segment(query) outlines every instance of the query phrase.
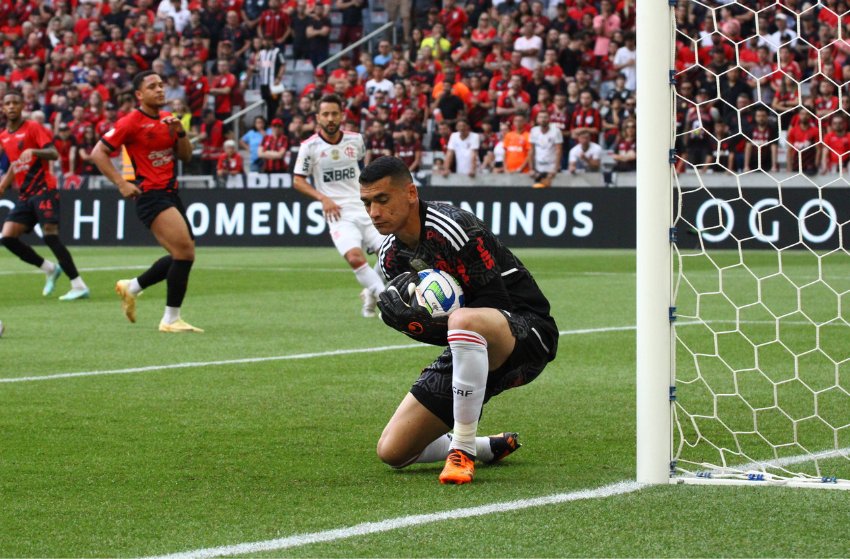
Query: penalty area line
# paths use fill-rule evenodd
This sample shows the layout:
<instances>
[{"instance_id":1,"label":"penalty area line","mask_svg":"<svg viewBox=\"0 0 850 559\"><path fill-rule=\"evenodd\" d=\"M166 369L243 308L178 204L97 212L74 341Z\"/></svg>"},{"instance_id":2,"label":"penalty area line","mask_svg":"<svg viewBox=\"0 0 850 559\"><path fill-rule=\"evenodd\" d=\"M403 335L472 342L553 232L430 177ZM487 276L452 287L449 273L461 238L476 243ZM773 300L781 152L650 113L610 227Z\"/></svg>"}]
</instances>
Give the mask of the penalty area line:
<instances>
[{"instance_id":1,"label":"penalty area line","mask_svg":"<svg viewBox=\"0 0 850 559\"><path fill-rule=\"evenodd\" d=\"M489 515L563 503L574 501L605 498L634 492L648 486L634 481L624 481L592 489L588 489L533 498L510 501L427 514L412 515L358 524L349 527L295 535L283 538L199 549L165 555L150 557L145 559L198 559L281 550L319 543L331 542L349 538L374 534L410 527L416 527L437 522Z\"/></svg>"},{"instance_id":2,"label":"penalty area line","mask_svg":"<svg viewBox=\"0 0 850 559\"><path fill-rule=\"evenodd\" d=\"M32 375L17 377L0 378L0 383L15 383L110 375L132 374L177 369L257 363L308 359L355 354L419 348L427 347L419 343L410 344L347 349L276 356L242 358L223 360L187 362L117 369L61 373L42 375ZM635 326L624 326L622 327L607 327L559 331L559 335L578 335L635 330Z\"/></svg>"}]
</instances>

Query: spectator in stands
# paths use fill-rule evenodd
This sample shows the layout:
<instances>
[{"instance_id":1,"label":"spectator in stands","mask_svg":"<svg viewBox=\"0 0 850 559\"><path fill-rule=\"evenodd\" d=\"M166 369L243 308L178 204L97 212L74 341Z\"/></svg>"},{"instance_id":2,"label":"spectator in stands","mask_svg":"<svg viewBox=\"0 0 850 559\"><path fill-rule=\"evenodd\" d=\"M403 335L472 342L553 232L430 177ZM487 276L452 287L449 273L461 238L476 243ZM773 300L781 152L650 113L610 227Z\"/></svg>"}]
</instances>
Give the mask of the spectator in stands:
<instances>
[{"instance_id":1,"label":"spectator in stands","mask_svg":"<svg viewBox=\"0 0 850 559\"><path fill-rule=\"evenodd\" d=\"M392 59L392 51L390 42L387 40L381 40L378 45L378 51L373 58L373 63L377 66L386 67Z\"/></svg>"},{"instance_id":2,"label":"spectator in stands","mask_svg":"<svg viewBox=\"0 0 850 559\"><path fill-rule=\"evenodd\" d=\"M316 113L315 104L312 98L308 96L306 96L299 99L295 114L301 117L303 122L302 130L306 133L311 134L316 130Z\"/></svg>"},{"instance_id":3,"label":"spectator in stands","mask_svg":"<svg viewBox=\"0 0 850 559\"><path fill-rule=\"evenodd\" d=\"M183 130L189 134L191 131L191 115L183 98L182 97L173 100L171 107L171 114L180 120ZM103 124L98 126L103 126L103 132L98 134L100 137L111 129L117 120L116 107L113 103L106 103L106 117Z\"/></svg>"},{"instance_id":4,"label":"spectator in stands","mask_svg":"<svg viewBox=\"0 0 850 559\"><path fill-rule=\"evenodd\" d=\"M354 43L362 37L363 29L363 10L366 5L366 0L336 0L335 9L342 12L342 21L338 39L341 44L345 45L349 45ZM354 49L351 54L350 60L356 60L359 53L359 47Z\"/></svg>"},{"instance_id":5,"label":"spectator in stands","mask_svg":"<svg viewBox=\"0 0 850 559\"><path fill-rule=\"evenodd\" d=\"M202 112L207 105L208 96L210 89L208 81L204 73L204 65L202 61L197 60L191 64L191 74L185 79L184 86L188 106L192 115L192 122L193 126L201 127L202 119Z\"/></svg>"},{"instance_id":6,"label":"spectator in stands","mask_svg":"<svg viewBox=\"0 0 850 559\"><path fill-rule=\"evenodd\" d=\"M59 155L59 167L62 175L66 177L76 174L78 167L78 145L76 140L71 134L70 128L67 123L62 123L58 125L57 133L54 137L54 144Z\"/></svg>"},{"instance_id":7,"label":"spectator in stands","mask_svg":"<svg viewBox=\"0 0 850 559\"><path fill-rule=\"evenodd\" d=\"M614 171L621 172L636 172L636 123L632 118L623 123L621 135L617 139L612 157L615 162ZM717 122L725 126L722 120ZM727 164L727 161L723 161L722 164ZM718 131L723 134L722 130ZM725 137L725 133L724 135L719 137Z\"/></svg>"},{"instance_id":8,"label":"spectator in stands","mask_svg":"<svg viewBox=\"0 0 850 559\"><path fill-rule=\"evenodd\" d=\"M411 173L415 175L420 169L422 158L422 144L417 134L411 125L404 123L397 126L398 134L393 136L394 148L394 155L404 161Z\"/></svg>"},{"instance_id":9,"label":"spectator in stands","mask_svg":"<svg viewBox=\"0 0 850 559\"><path fill-rule=\"evenodd\" d=\"M447 72L442 83L442 87L434 92L437 96L432 106L432 113L437 121L442 121L448 123L451 128L458 120L466 115L466 105L462 99L456 94L453 87L455 76L453 72Z\"/></svg>"},{"instance_id":10,"label":"spectator in stands","mask_svg":"<svg viewBox=\"0 0 850 559\"><path fill-rule=\"evenodd\" d=\"M601 146L591 140L591 132L584 130L578 133L578 143L570 150L568 158L568 173L573 174L580 172L592 172L599 171L603 152Z\"/></svg>"},{"instance_id":11,"label":"spectator in stands","mask_svg":"<svg viewBox=\"0 0 850 559\"><path fill-rule=\"evenodd\" d=\"M536 121L538 125L532 128L529 137L529 141L531 152L529 157L532 169L535 188L545 188L550 187L555 176L561 169L561 162L563 150L563 136L558 128L550 125L548 109L542 109L537 114Z\"/></svg>"},{"instance_id":12,"label":"spectator in stands","mask_svg":"<svg viewBox=\"0 0 850 559\"><path fill-rule=\"evenodd\" d=\"M198 137L201 143L202 148L201 153L201 164L202 172L207 175L214 175L216 165L218 158L222 151L224 140L224 132L222 122L216 119L215 113L207 108L204 112L203 122L200 127L200 131Z\"/></svg>"},{"instance_id":13,"label":"spectator in stands","mask_svg":"<svg viewBox=\"0 0 850 559\"><path fill-rule=\"evenodd\" d=\"M233 105L232 101L235 89L238 83L236 77L230 72L230 61L226 59L219 59L216 64L218 72L213 78L210 84L209 94L214 97L215 117L217 120L222 121L230 117L233 111ZM231 126L227 125L225 131L229 130Z\"/></svg>"},{"instance_id":14,"label":"spectator in stands","mask_svg":"<svg viewBox=\"0 0 850 559\"><path fill-rule=\"evenodd\" d=\"M242 156L237 152L235 140L228 140L224 142L224 151L219 157L216 168L217 185L229 188L244 188L244 168Z\"/></svg>"},{"instance_id":15,"label":"spectator in stands","mask_svg":"<svg viewBox=\"0 0 850 559\"><path fill-rule=\"evenodd\" d=\"M468 15L464 9L456 5L455 0L444 0L443 7L438 16L440 22L444 27L446 33L446 37L453 43L458 43L465 28L468 22Z\"/></svg>"},{"instance_id":16,"label":"spectator in stands","mask_svg":"<svg viewBox=\"0 0 850 559\"><path fill-rule=\"evenodd\" d=\"M850 157L850 135L847 130L847 122L844 116L837 114L831 118L829 131L823 138L823 146L821 158L820 170L821 174L833 173L841 171L845 168Z\"/></svg>"},{"instance_id":17,"label":"spectator in stands","mask_svg":"<svg viewBox=\"0 0 850 559\"><path fill-rule=\"evenodd\" d=\"M433 60L440 60L447 58L452 49L451 41L444 36L444 26L440 23L435 23L432 28L430 35L424 38L419 45L419 50L428 49L431 53Z\"/></svg>"},{"instance_id":18,"label":"spectator in stands","mask_svg":"<svg viewBox=\"0 0 850 559\"><path fill-rule=\"evenodd\" d=\"M268 173L282 173L288 171L288 154L289 142L284 130L284 124L282 120L277 118L272 121L272 133L265 137L258 149L258 158L264 161L263 172Z\"/></svg>"},{"instance_id":19,"label":"spectator in stands","mask_svg":"<svg viewBox=\"0 0 850 559\"><path fill-rule=\"evenodd\" d=\"M805 107L798 110L796 123L792 125L788 132L786 140L787 144L786 167L787 172L802 172L808 175L816 175L821 157L820 131L810 112Z\"/></svg>"},{"instance_id":20,"label":"spectator in stands","mask_svg":"<svg viewBox=\"0 0 850 559\"><path fill-rule=\"evenodd\" d=\"M531 147L529 139L529 133L526 129L526 118L524 114L515 114L512 118L513 128L503 135L502 141L504 152L504 173L528 173L531 169L530 157L531 153Z\"/></svg>"},{"instance_id":21,"label":"spectator in stands","mask_svg":"<svg viewBox=\"0 0 850 559\"><path fill-rule=\"evenodd\" d=\"M457 121L456 131L451 134L447 146L446 157L440 172L445 178L452 172L474 178L478 171L478 151L480 147L480 139L478 134L471 131L469 122L462 118Z\"/></svg>"},{"instance_id":22,"label":"spectator in stands","mask_svg":"<svg viewBox=\"0 0 850 559\"><path fill-rule=\"evenodd\" d=\"M79 150L78 152L80 161L78 174L82 176L88 176L101 175L91 157L92 151L99 140L94 131L94 127L90 125L85 127L81 138L79 142Z\"/></svg>"},{"instance_id":23,"label":"spectator in stands","mask_svg":"<svg viewBox=\"0 0 850 559\"><path fill-rule=\"evenodd\" d=\"M570 135L573 140L578 141L580 135L584 132L588 132L592 138L598 138L601 128L601 118L598 110L594 107L592 94L588 91L582 91L579 95L579 104L574 111L571 117L570 124Z\"/></svg>"},{"instance_id":24,"label":"spectator in stands","mask_svg":"<svg viewBox=\"0 0 850 559\"><path fill-rule=\"evenodd\" d=\"M292 55L295 60L309 59L309 45L307 35L307 29L311 22L311 12L315 7L309 9L306 0L298 0L296 3L296 9L292 12L290 25L291 29L291 33ZM277 46L281 46L274 43Z\"/></svg>"},{"instance_id":25,"label":"spectator in stands","mask_svg":"<svg viewBox=\"0 0 850 559\"><path fill-rule=\"evenodd\" d=\"M273 43L277 45L285 43L292 33L290 17L280 5L280 0L269 0L268 8L261 13L257 27L257 33L262 38L270 37Z\"/></svg>"},{"instance_id":26,"label":"spectator in stands","mask_svg":"<svg viewBox=\"0 0 850 559\"><path fill-rule=\"evenodd\" d=\"M378 91L382 91L385 95L387 99L392 97L394 94L394 84L384 76L384 67L375 65L372 71L372 78L365 83L365 92L369 99L369 105L371 106L376 105L375 93Z\"/></svg>"},{"instance_id":27,"label":"spectator in stands","mask_svg":"<svg viewBox=\"0 0 850 559\"><path fill-rule=\"evenodd\" d=\"M523 90L522 85L522 78L518 75L513 75L509 80L507 90L500 94L496 103L496 115L503 121L512 121L514 115L529 112L531 107L531 99L528 93Z\"/></svg>"},{"instance_id":28,"label":"spectator in stands","mask_svg":"<svg viewBox=\"0 0 850 559\"><path fill-rule=\"evenodd\" d=\"M767 107L759 106L755 109L754 124L748 134L750 141L745 143L744 160L744 167L743 172L747 172L753 169L760 169L766 172L778 172L778 132L775 125L770 122Z\"/></svg>"},{"instance_id":29,"label":"spectator in stands","mask_svg":"<svg viewBox=\"0 0 850 559\"><path fill-rule=\"evenodd\" d=\"M398 23L400 20L402 24L402 35L397 42L405 44L410 40L411 34L412 4L412 0L386 0L385 5L388 21ZM394 36L396 25L389 29L385 38L392 40Z\"/></svg>"},{"instance_id":30,"label":"spectator in stands","mask_svg":"<svg viewBox=\"0 0 850 559\"><path fill-rule=\"evenodd\" d=\"M329 55L331 22L322 5L317 4L311 13L311 20L306 30L309 52L309 57L314 68L317 68L320 63L327 59Z\"/></svg>"},{"instance_id":31,"label":"spectator in stands","mask_svg":"<svg viewBox=\"0 0 850 559\"><path fill-rule=\"evenodd\" d=\"M262 171L263 160L259 158L258 150L268 132L266 129L266 119L260 115L254 118L253 127L240 138L239 145L241 149L249 151L249 165L251 171L258 172Z\"/></svg>"},{"instance_id":32,"label":"spectator in stands","mask_svg":"<svg viewBox=\"0 0 850 559\"><path fill-rule=\"evenodd\" d=\"M489 52L491 48L496 42L497 32L496 28L492 25L490 16L486 11L478 17L477 26L471 31L471 43L482 52Z\"/></svg>"},{"instance_id":33,"label":"spectator in stands","mask_svg":"<svg viewBox=\"0 0 850 559\"><path fill-rule=\"evenodd\" d=\"M391 135L386 132L386 126L379 120L374 120L370 126L370 130L365 139L366 151L364 159L364 165L367 165L373 161L383 156L392 155L394 150L393 139Z\"/></svg>"},{"instance_id":34,"label":"spectator in stands","mask_svg":"<svg viewBox=\"0 0 850 559\"><path fill-rule=\"evenodd\" d=\"M535 70L540 63L539 58L543 48L543 43L542 38L534 34L534 23L529 20L522 25L522 35L514 40L513 47L513 52L521 55L520 64L525 68L531 71Z\"/></svg>"}]
</instances>

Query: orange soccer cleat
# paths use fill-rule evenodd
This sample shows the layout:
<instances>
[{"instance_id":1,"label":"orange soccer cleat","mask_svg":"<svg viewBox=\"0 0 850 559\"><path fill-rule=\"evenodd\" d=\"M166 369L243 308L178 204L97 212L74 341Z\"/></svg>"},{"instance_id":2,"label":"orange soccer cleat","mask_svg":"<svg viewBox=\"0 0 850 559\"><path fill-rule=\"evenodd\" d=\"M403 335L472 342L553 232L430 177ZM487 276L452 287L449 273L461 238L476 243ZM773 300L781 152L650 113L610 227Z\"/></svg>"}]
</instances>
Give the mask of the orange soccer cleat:
<instances>
[{"instance_id":1,"label":"orange soccer cleat","mask_svg":"<svg viewBox=\"0 0 850 559\"><path fill-rule=\"evenodd\" d=\"M475 469L474 462L475 457L460 449L451 449L447 457L446 463L440 475L439 479L441 484L461 484L472 483Z\"/></svg>"},{"instance_id":2,"label":"orange soccer cleat","mask_svg":"<svg viewBox=\"0 0 850 559\"><path fill-rule=\"evenodd\" d=\"M490 446L493 453L493 458L486 463L493 464L503 459L523 446L518 442L518 433L512 432L505 432L497 435L489 436Z\"/></svg>"}]
</instances>

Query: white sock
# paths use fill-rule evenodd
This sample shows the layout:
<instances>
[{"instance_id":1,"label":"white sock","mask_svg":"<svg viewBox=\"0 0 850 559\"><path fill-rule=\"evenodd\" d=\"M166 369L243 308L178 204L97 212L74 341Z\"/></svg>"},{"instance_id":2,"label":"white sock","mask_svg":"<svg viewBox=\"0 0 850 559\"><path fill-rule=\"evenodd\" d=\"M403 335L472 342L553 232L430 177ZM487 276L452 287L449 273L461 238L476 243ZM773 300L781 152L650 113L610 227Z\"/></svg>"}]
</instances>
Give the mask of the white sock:
<instances>
[{"instance_id":1,"label":"white sock","mask_svg":"<svg viewBox=\"0 0 850 559\"><path fill-rule=\"evenodd\" d=\"M384 284L377 272L366 263L360 267L354 270L353 270L356 277L361 286L368 289L373 295L377 296L384 291Z\"/></svg>"},{"instance_id":2,"label":"white sock","mask_svg":"<svg viewBox=\"0 0 850 559\"><path fill-rule=\"evenodd\" d=\"M128 291L133 295L138 295L143 290L139 283L137 278L133 278L130 282L128 286Z\"/></svg>"},{"instance_id":3,"label":"white sock","mask_svg":"<svg viewBox=\"0 0 850 559\"><path fill-rule=\"evenodd\" d=\"M81 276L71 279L71 285L72 289L79 290L83 290L87 289L87 287Z\"/></svg>"},{"instance_id":4,"label":"white sock","mask_svg":"<svg viewBox=\"0 0 850 559\"><path fill-rule=\"evenodd\" d=\"M486 338L475 332L466 330L453 329L448 331L448 340L452 355L453 371L452 380L454 427L450 448L462 450L472 455L476 454L476 435L478 423L484 399L488 374L488 359Z\"/></svg>"},{"instance_id":5,"label":"white sock","mask_svg":"<svg viewBox=\"0 0 850 559\"><path fill-rule=\"evenodd\" d=\"M449 451L452 438L450 435L446 434L435 440L427 446L415 461L417 463L427 463L444 461ZM490 438L486 437L475 437L476 456L478 460L486 462L494 458L490 445Z\"/></svg>"},{"instance_id":6,"label":"white sock","mask_svg":"<svg viewBox=\"0 0 850 559\"><path fill-rule=\"evenodd\" d=\"M46 259L45 259L41 265L40 268L44 271L47 276L51 274L56 270L56 265L52 262Z\"/></svg>"},{"instance_id":7,"label":"white sock","mask_svg":"<svg viewBox=\"0 0 850 559\"><path fill-rule=\"evenodd\" d=\"M166 306L162 321L167 324L171 324L180 319L180 307L172 307Z\"/></svg>"}]
</instances>

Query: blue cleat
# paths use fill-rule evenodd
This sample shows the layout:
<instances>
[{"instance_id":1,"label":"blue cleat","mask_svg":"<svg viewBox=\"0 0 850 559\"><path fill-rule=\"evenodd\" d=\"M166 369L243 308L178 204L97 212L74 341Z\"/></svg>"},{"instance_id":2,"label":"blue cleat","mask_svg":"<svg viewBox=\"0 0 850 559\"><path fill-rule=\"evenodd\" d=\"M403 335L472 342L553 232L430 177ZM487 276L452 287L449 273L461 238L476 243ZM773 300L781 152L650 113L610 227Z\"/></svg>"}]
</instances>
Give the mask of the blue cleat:
<instances>
[{"instance_id":1,"label":"blue cleat","mask_svg":"<svg viewBox=\"0 0 850 559\"><path fill-rule=\"evenodd\" d=\"M90 296L90 291L87 287L83 289L72 289L67 293L59 298L60 301L70 301L82 299L88 299Z\"/></svg>"},{"instance_id":2,"label":"blue cleat","mask_svg":"<svg viewBox=\"0 0 850 559\"><path fill-rule=\"evenodd\" d=\"M57 263L53 272L47 276L46 282L42 292L43 296L49 296L55 291L56 281L62 273L63 271Z\"/></svg>"}]
</instances>

